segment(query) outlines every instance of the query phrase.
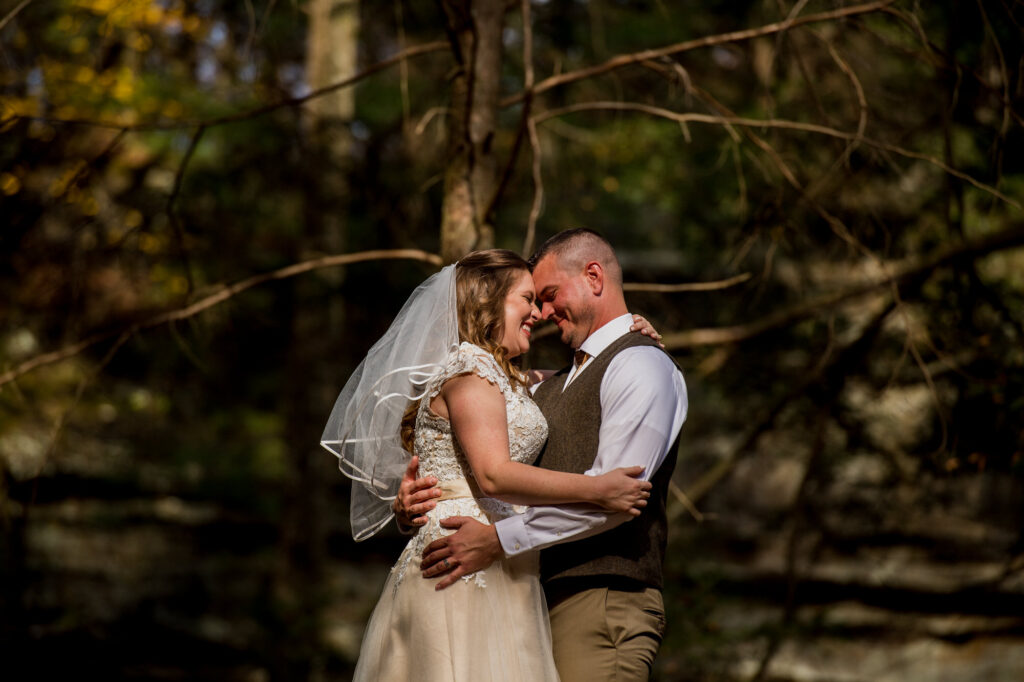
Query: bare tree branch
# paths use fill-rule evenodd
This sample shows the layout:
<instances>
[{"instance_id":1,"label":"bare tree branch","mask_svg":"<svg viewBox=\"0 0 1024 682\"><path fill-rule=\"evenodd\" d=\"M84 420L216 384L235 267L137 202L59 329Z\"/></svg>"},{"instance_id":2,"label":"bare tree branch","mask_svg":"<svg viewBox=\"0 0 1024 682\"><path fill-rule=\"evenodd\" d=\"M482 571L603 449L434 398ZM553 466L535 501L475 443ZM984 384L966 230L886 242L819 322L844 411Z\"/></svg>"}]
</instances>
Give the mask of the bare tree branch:
<instances>
[{"instance_id":1,"label":"bare tree branch","mask_svg":"<svg viewBox=\"0 0 1024 682\"><path fill-rule=\"evenodd\" d=\"M842 154L833 162L832 166L819 177L807 190L807 195L813 197L822 189L833 174L841 167L847 164L853 153L863 140L868 118L868 108L867 99L861 83L856 74L846 61L840 56L831 41L815 33L818 38L824 42L832 58L850 80L856 93L859 112L857 130L855 139L848 142Z\"/></svg>"},{"instance_id":2,"label":"bare tree branch","mask_svg":"<svg viewBox=\"0 0 1024 682\"><path fill-rule=\"evenodd\" d=\"M61 192L55 197L55 200L63 199L73 188L79 185L98 165L102 161L110 155L117 147L123 139L127 131L122 129L115 135L99 154L98 154L87 163L83 163L79 169L67 180L63 187Z\"/></svg>"},{"instance_id":3,"label":"bare tree branch","mask_svg":"<svg viewBox=\"0 0 1024 682\"><path fill-rule=\"evenodd\" d=\"M194 133L177 171L172 191L168 198L166 210L173 229L179 259L186 276L187 286L186 295L191 295L194 290L194 284L185 244L184 231L176 204L179 196L187 167L206 129L204 126L199 126Z\"/></svg>"},{"instance_id":4,"label":"bare tree branch","mask_svg":"<svg viewBox=\"0 0 1024 682\"><path fill-rule=\"evenodd\" d=\"M687 488L686 493L691 501L698 502L727 475L741 458L753 450L760 437L770 429L788 405L807 394L813 388L826 392L824 396L828 401L835 398L845 382L846 367L862 359L881 328L882 324L895 307L895 303L889 303L877 314L856 339L836 351L832 347L832 340L822 356L811 361L799 375L799 379L769 405L747 430L742 439L725 457L709 469ZM830 373L836 380L828 381Z\"/></svg>"},{"instance_id":5,"label":"bare tree branch","mask_svg":"<svg viewBox=\"0 0 1024 682\"><path fill-rule=\"evenodd\" d=\"M526 257L532 253L536 230L536 224L542 208L544 194L542 172L541 149L535 121L531 118L527 123L533 158L532 163L532 175L534 186L534 194L528 219L527 232L524 242L523 253Z\"/></svg>"},{"instance_id":6,"label":"bare tree branch","mask_svg":"<svg viewBox=\"0 0 1024 682\"><path fill-rule=\"evenodd\" d=\"M376 250L347 254L331 255L300 262L269 272L253 276L232 284L223 285L215 292L187 306L162 312L141 321L117 330L97 333L61 349L33 357L0 374L0 387L35 369L68 359L103 341L192 317L221 303L251 288L265 283L289 278L315 270L374 260L412 260L425 262L438 266L443 264L439 255L415 249L398 249L394 250Z\"/></svg>"},{"instance_id":7,"label":"bare tree branch","mask_svg":"<svg viewBox=\"0 0 1024 682\"><path fill-rule=\"evenodd\" d=\"M12 9L0 22L0 31L18 14L33 0L23 0L19 4Z\"/></svg>"},{"instance_id":8,"label":"bare tree branch","mask_svg":"<svg viewBox=\"0 0 1024 682\"><path fill-rule=\"evenodd\" d=\"M536 231L536 224L542 207L543 197L543 185L540 142L535 123L528 114L533 101L534 76L532 46L532 28L530 24L529 0L522 0L522 9L524 40L523 44L524 66L524 91L526 95L523 101L523 114L532 150L531 172L534 186L534 191L522 253L524 257L528 257L533 253Z\"/></svg>"},{"instance_id":9,"label":"bare tree branch","mask_svg":"<svg viewBox=\"0 0 1024 682\"><path fill-rule=\"evenodd\" d=\"M1018 224L1006 230L942 249L927 257L906 262L889 264L885 266L890 274L876 280L817 297L775 312L753 322L728 327L695 329L663 334L662 342L668 351L700 346L736 343L793 323L850 300L925 274L940 267L983 256L996 251L1024 246L1024 224Z\"/></svg>"},{"instance_id":10,"label":"bare tree branch","mask_svg":"<svg viewBox=\"0 0 1024 682\"><path fill-rule=\"evenodd\" d=\"M733 42L738 42L781 32L797 26L835 20L875 12L893 4L894 0L884 0L777 22L759 27L710 36L683 42L666 47L617 56L601 64L553 76L543 80L532 89L533 96L565 84L599 75L630 65L704 47L708 47ZM526 96L525 91L504 99L500 105L507 106L521 102Z\"/></svg>"},{"instance_id":11,"label":"bare tree branch","mask_svg":"<svg viewBox=\"0 0 1024 682\"><path fill-rule=\"evenodd\" d=\"M749 273L742 274L723 280L707 282L697 282L674 284L636 283L623 283L623 291L657 292L662 293L675 293L719 290L731 287L746 281L753 276Z\"/></svg>"},{"instance_id":12,"label":"bare tree branch","mask_svg":"<svg viewBox=\"0 0 1024 682\"><path fill-rule=\"evenodd\" d=\"M679 122L697 122L721 125L733 125L754 128L771 128L795 130L814 133L851 141L855 141L908 158L924 161L937 167L947 173L963 180L1018 209L1022 208L1021 204L993 187L974 178L952 167L935 157L874 139L816 124L780 119L755 119L732 116L722 116L694 113L680 113L642 103L606 101L579 103L546 111L535 115L533 119L540 123L551 118L581 111L612 110L637 111Z\"/></svg>"},{"instance_id":13,"label":"bare tree branch","mask_svg":"<svg viewBox=\"0 0 1024 682\"><path fill-rule=\"evenodd\" d=\"M485 213L486 222L493 223L497 209L506 189L511 181L524 138L527 134L533 99L531 93L523 100L521 113L514 142L497 187L489 203ZM534 75L532 51L532 30L529 5L530 0L522 0L521 8L523 27L523 42L524 86L528 94L532 90ZM523 256L529 255L529 251L524 251Z\"/></svg>"}]
</instances>

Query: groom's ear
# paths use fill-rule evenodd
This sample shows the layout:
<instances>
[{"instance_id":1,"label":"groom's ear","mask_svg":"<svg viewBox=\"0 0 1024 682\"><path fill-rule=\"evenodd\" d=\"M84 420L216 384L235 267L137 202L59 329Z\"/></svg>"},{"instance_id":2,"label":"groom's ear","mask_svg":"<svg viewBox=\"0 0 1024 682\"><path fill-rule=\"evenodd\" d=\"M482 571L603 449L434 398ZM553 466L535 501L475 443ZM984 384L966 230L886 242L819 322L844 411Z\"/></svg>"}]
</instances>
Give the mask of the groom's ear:
<instances>
[{"instance_id":1,"label":"groom's ear","mask_svg":"<svg viewBox=\"0 0 1024 682\"><path fill-rule=\"evenodd\" d=\"M588 285L595 296L600 296L603 291L604 285L604 275L603 268L599 262L595 261L591 261L584 266L584 275Z\"/></svg>"}]
</instances>

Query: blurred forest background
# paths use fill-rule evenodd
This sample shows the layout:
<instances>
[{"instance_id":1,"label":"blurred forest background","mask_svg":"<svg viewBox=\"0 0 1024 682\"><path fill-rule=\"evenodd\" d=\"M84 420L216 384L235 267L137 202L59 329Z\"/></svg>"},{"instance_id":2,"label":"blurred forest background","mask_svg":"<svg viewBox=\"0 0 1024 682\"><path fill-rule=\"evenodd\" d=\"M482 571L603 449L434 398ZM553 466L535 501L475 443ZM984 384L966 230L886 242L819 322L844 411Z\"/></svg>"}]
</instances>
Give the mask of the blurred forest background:
<instances>
[{"instance_id":1,"label":"blurred forest background","mask_svg":"<svg viewBox=\"0 0 1024 682\"><path fill-rule=\"evenodd\" d=\"M391 531L356 546L348 528L348 485L317 441L338 389L415 285L443 263L473 249L495 245L525 252L557 230L584 225L608 235L623 259L631 308L653 319L688 376L691 404L675 478L667 603L670 628L657 662L657 680L1024 680L1024 178L1024 4L1019 0L882 1L859 4L837 0L373 0L4 0L0 14L0 642L4 680L65 678L85 669L107 680L345 680L351 672L364 624L403 539ZM558 367L567 359L555 336L539 333L529 364Z\"/></svg>"}]
</instances>

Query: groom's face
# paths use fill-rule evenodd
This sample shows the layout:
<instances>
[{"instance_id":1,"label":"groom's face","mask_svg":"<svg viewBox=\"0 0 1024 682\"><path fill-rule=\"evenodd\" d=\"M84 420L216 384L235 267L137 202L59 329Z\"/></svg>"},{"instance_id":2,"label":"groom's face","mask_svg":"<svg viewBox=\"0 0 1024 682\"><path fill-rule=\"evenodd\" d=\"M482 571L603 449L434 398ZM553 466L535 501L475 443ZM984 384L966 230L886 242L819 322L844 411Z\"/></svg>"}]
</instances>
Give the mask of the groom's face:
<instances>
[{"instance_id":1,"label":"groom's face","mask_svg":"<svg viewBox=\"0 0 1024 682\"><path fill-rule=\"evenodd\" d=\"M573 274L562 269L555 254L543 258L535 265L533 276L542 318L553 321L559 328L562 342L577 350L590 334L591 322L594 316L591 312L590 290L582 273Z\"/></svg>"}]
</instances>

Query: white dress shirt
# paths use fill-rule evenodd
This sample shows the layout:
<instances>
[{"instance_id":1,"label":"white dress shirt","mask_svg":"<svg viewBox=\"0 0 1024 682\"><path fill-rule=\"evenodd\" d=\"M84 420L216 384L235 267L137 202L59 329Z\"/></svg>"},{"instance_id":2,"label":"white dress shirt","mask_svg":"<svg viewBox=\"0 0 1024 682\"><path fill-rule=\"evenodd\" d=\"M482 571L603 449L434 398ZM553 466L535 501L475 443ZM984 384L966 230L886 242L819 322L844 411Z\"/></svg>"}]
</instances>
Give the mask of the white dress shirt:
<instances>
[{"instance_id":1,"label":"white dress shirt","mask_svg":"<svg viewBox=\"0 0 1024 682\"><path fill-rule=\"evenodd\" d=\"M682 374L663 351L650 345L626 348L611 360L602 379L600 389L601 419L598 450L593 466L585 475L598 475L620 467L639 465L645 467L642 479L649 480L664 460L686 417L688 406L687 392ZM502 547L508 556L590 536L610 529L632 518L629 514L608 512L587 504L567 504L556 506L532 506L524 513L499 520L495 526ZM628 333L633 320L629 313L607 323L588 337L579 349L595 357L622 335ZM571 370L566 380L566 385L594 364L589 359L582 367Z\"/></svg>"}]
</instances>

